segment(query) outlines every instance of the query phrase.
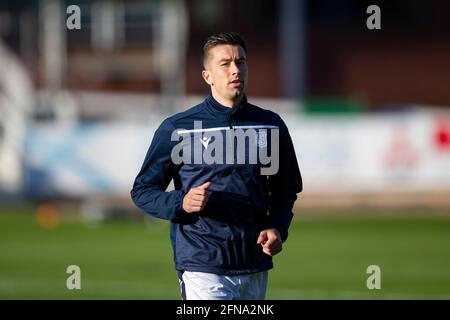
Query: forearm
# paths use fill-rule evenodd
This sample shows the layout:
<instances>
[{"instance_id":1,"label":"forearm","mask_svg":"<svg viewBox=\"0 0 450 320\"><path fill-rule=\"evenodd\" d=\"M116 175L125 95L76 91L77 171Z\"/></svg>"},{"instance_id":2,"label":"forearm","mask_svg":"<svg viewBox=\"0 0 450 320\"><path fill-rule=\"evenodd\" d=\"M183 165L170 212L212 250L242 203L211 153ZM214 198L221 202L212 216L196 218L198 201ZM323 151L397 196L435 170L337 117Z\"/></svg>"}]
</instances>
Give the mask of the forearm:
<instances>
[{"instance_id":1,"label":"forearm","mask_svg":"<svg viewBox=\"0 0 450 320\"><path fill-rule=\"evenodd\" d=\"M271 202L269 210L268 222L267 227L270 228L274 228L278 230L281 236L283 242L287 240L288 234L288 230L292 220L293 216L292 210L296 199L298 195L294 194L290 196L275 196L271 197Z\"/></svg>"},{"instance_id":2,"label":"forearm","mask_svg":"<svg viewBox=\"0 0 450 320\"><path fill-rule=\"evenodd\" d=\"M180 190L175 190L168 192L163 191L153 186L149 186L135 185L131 192L132 199L136 206L146 213L158 218L166 220L172 220L183 213L182 207L184 192Z\"/></svg>"}]
</instances>

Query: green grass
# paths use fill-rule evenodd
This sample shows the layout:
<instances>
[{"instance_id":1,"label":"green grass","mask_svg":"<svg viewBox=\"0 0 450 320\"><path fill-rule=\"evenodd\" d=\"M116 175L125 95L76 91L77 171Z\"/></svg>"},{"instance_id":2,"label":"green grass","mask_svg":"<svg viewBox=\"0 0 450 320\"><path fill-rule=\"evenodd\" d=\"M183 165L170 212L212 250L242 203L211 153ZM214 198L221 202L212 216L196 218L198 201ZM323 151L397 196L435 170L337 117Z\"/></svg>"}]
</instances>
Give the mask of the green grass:
<instances>
[{"instance_id":1,"label":"green grass","mask_svg":"<svg viewBox=\"0 0 450 320\"><path fill-rule=\"evenodd\" d=\"M450 219L446 217L427 217L425 212L420 216L358 216L356 212L349 216L341 217L311 216L295 219L291 227L289 238L282 253L274 258L275 268L270 272L267 298L272 299L450 299ZM141 219L119 220L109 220L95 228L84 225L79 220L65 217L56 229L46 230L37 225L32 208L13 209L2 208L0 212L0 299L180 299L177 277L173 267L168 223L149 218L150 224ZM67 290L66 285L66 267L73 264L81 267L81 290ZM366 268L370 265L378 265L381 269L381 290L368 290L366 286Z\"/></svg>"}]
</instances>

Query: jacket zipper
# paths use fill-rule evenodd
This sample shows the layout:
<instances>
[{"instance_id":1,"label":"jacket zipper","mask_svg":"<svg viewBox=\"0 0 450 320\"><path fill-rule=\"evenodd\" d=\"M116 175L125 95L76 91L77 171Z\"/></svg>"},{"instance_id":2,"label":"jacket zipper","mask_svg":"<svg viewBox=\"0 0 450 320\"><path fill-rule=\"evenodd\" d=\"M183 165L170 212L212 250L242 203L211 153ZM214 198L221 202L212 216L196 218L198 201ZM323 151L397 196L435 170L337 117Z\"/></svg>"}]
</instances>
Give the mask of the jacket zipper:
<instances>
[{"instance_id":1,"label":"jacket zipper","mask_svg":"<svg viewBox=\"0 0 450 320\"><path fill-rule=\"evenodd\" d=\"M231 115L227 115L228 126L230 130L231 128L232 130L232 117Z\"/></svg>"}]
</instances>

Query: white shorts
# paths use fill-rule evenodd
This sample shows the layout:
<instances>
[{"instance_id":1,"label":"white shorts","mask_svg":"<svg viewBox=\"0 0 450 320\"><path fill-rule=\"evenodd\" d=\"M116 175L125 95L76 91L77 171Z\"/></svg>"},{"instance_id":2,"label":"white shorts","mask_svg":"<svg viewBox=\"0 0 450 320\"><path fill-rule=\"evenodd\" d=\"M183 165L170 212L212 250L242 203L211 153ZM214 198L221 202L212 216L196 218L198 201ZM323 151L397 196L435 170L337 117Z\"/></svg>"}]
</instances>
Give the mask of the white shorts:
<instances>
[{"instance_id":1,"label":"white shorts","mask_svg":"<svg viewBox=\"0 0 450 320\"><path fill-rule=\"evenodd\" d=\"M268 271L250 274L229 276L225 275L219 275L210 273L198 272L184 271L180 277L179 273L179 280L181 288L181 292L183 300L264 300L266 292L268 279Z\"/></svg>"}]
</instances>

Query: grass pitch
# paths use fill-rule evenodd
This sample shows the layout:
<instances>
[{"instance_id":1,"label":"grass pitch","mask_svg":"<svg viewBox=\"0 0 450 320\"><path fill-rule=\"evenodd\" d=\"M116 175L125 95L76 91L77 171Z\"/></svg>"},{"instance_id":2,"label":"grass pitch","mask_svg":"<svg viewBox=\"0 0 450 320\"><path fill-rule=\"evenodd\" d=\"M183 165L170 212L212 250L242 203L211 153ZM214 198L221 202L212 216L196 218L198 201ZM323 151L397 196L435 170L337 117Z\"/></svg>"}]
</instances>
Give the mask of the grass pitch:
<instances>
[{"instance_id":1,"label":"grass pitch","mask_svg":"<svg viewBox=\"0 0 450 320\"><path fill-rule=\"evenodd\" d=\"M427 216L427 210L416 210L411 214L380 216L373 212L362 214L356 210L349 215L339 216L307 215L294 219L283 252L274 258L275 267L269 274L268 299L450 299L450 218L445 216ZM172 254L169 238L169 223L151 218L106 220L96 227L89 227L76 218L64 215L54 229L43 229L37 222L34 207L9 208L5 207L0 210L0 299L180 299L180 291L172 260ZM78 265L81 269L81 290L67 290L66 285L67 275L66 270L69 265ZM381 269L381 290L369 290L365 284L370 275L365 272L369 265L378 265Z\"/></svg>"}]
</instances>

